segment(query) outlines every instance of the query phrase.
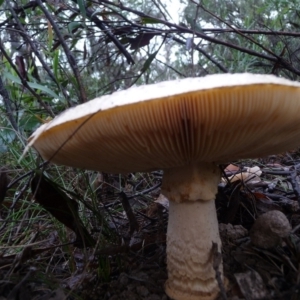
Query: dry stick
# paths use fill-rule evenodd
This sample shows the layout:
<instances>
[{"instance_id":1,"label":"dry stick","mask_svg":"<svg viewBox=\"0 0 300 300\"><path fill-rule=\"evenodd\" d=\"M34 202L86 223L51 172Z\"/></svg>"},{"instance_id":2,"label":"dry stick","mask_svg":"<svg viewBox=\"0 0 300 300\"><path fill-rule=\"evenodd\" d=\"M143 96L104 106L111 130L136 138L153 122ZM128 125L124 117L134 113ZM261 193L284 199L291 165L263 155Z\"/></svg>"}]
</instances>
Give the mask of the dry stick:
<instances>
[{"instance_id":1,"label":"dry stick","mask_svg":"<svg viewBox=\"0 0 300 300\"><path fill-rule=\"evenodd\" d=\"M230 24L207 9L201 4L200 7L206 12L218 20L226 25L233 30L238 34L254 43L256 45L263 49L266 53L268 53L277 58L277 62L274 64L278 63L284 66L289 65L290 65L287 61L283 59L282 54L278 55L269 49L265 47L252 38L253 37L248 36L239 30L240 29L235 28ZM195 3L196 2L192 1L193 2Z\"/></svg>"},{"instance_id":2,"label":"dry stick","mask_svg":"<svg viewBox=\"0 0 300 300\"><path fill-rule=\"evenodd\" d=\"M138 231L139 229L139 225L136 219L129 202L127 196L124 192L121 192L120 195L121 202L125 212L129 221L130 234L131 234L135 231Z\"/></svg>"},{"instance_id":3,"label":"dry stick","mask_svg":"<svg viewBox=\"0 0 300 300\"><path fill-rule=\"evenodd\" d=\"M151 187L140 192L138 192L131 196L127 196L126 194L127 200L128 200L132 199L136 197L141 196L150 192L160 187L162 183L159 183ZM103 204L103 207L106 208L119 204L121 202L118 200L108 204Z\"/></svg>"},{"instance_id":4,"label":"dry stick","mask_svg":"<svg viewBox=\"0 0 300 300\"><path fill-rule=\"evenodd\" d=\"M65 54L72 69L78 85L80 96L79 94L80 102L82 103L87 102L87 99L85 90L81 82L81 79L77 64L75 59L71 51L67 45L64 38L61 33L57 24L54 20L51 15L48 11L43 4L41 0L36 0L40 8L43 12L53 28L64 50Z\"/></svg>"},{"instance_id":5,"label":"dry stick","mask_svg":"<svg viewBox=\"0 0 300 300\"><path fill-rule=\"evenodd\" d=\"M8 118L12 126L16 132L19 132L19 129L16 121L13 114L13 109L11 104L12 102L7 91L4 86L1 76L0 77L0 94L2 97L5 107Z\"/></svg>"},{"instance_id":6,"label":"dry stick","mask_svg":"<svg viewBox=\"0 0 300 300\"><path fill-rule=\"evenodd\" d=\"M284 195L275 194L271 193L264 192L264 195L269 198L273 200L289 199L290 200L289 198Z\"/></svg>"},{"instance_id":7,"label":"dry stick","mask_svg":"<svg viewBox=\"0 0 300 300\"><path fill-rule=\"evenodd\" d=\"M16 73L20 79L23 86L29 90L37 100L42 107L48 112L51 117L54 117L54 114L49 106L47 106L41 98L40 95L35 92L34 89L31 88L28 83L20 73L18 69L15 65L10 57L0 43L0 51L7 60Z\"/></svg>"},{"instance_id":8,"label":"dry stick","mask_svg":"<svg viewBox=\"0 0 300 300\"><path fill-rule=\"evenodd\" d=\"M149 31L150 30L154 33L158 32L157 36L158 35L166 34L171 33L177 33L173 31L175 30L161 30L157 28L147 27L141 26L137 24L132 22L122 15L120 14L115 10L110 7L108 8L118 15L119 15L125 20L133 26L141 30ZM203 50L198 46L195 46L193 49L197 50L199 52L203 55L214 64L222 71L227 74L229 71ZM178 38L171 36L169 36L170 38L179 43L186 46L186 42L181 40ZM186 77L185 75L181 74L170 66L167 66L170 68L181 76ZM159 61L157 58L155 59Z\"/></svg>"},{"instance_id":9,"label":"dry stick","mask_svg":"<svg viewBox=\"0 0 300 300\"><path fill-rule=\"evenodd\" d=\"M198 46L194 47L194 49L195 49L199 52L214 64L221 70L225 73L226 73L230 72L223 66L212 57L203 50ZM178 38L174 37L172 37L173 40L183 45L187 44L186 43Z\"/></svg>"},{"instance_id":10,"label":"dry stick","mask_svg":"<svg viewBox=\"0 0 300 300\"><path fill-rule=\"evenodd\" d=\"M168 11L160 2L160 0L158 0L159 4L156 3L156 0L151 0L151 1L158 10L162 16L163 16L166 21L167 19L167 18L165 14L162 10L163 7L168 15L170 19L171 17ZM162 8L160 6L161 4Z\"/></svg>"},{"instance_id":11,"label":"dry stick","mask_svg":"<svg viewBox=\"0 0 300 300\"><path fill-rule=\"evenodd\" d=\"M213 43L222 45L239 51L245 53L268 60L274 62L278 62L278 59L269 55L260 53L246 48L211 37L203 33L189 29L183 26L177 25L161 19L153 17L141 12L124 6L116 2L116 3L109 1L105 0L101 0L101 3L108 4L133 13L141 17L149 18L167 26L172 28L176 28L178 30L183 33L189 33L194 34L198 37ZM280 61L283 66L288 70L300 76L300 70L295 69L294 67L286 63L287 62Z\"/></svg>"},{"instance_id":12,"label":"dry stick","mask_svg":"<svg viewBox=\"0 0 300 300\"><path fill-rule=\"evenodd\" d=\"M238 29L238 32L237 31L234 27L234 29L212 28L202 28L202 30L203 32L220 33L240 33L256 35L274 35L283 36L300 37L300 33L299 32L275 31L277 30L272 31L260 30L252 30L242 29Z\"/></svg>"},{"instance_id":13,"label":"dry stick","mask_svg":"<svg viewBox=\"0 0 300 300\"><path fill-rule=\"evenodd\" d=\"M249 40L255 44L256 45L260 47L267 53L268 53L277 58L277 62L275 63L279 63L283 65L289 65L289 63L283 59L281 55L279 56L275 53L269 49L265 47L253 39L253 38L246 35L238 29L233 27L233 26L207 9L201 4L200 5L200 6L202 9L213 17L215 18L226 25L233 30L238 34ZM190 0L194 3L198 5L197 3L192 0Z\"/></svg>"},{"instance_id":14,"label":"dry stick","mask_svg":"<svg viewBox=\"0 0 300 300\"><path fill-rule=\"evenodd\" d=\"M249 54L275 62L278 62L278 60L266 55L231 44L202 34L196 31L198 37L199 37L217 44L221 44ZM134 13L140 16L144 17L148 17L157 20L161 23L166 25L170 27L174 27L184 33L193 33L193 31L185 27L170 23L169 22L152 17L140 12L126 7L122 5L122 10L126 10ZM276 35L291 36L296 37L300 35L299 33L295 32L277 31L273 31L251 30L239 29L238 33L259 34L270 35ZM107 31L107 34L112 40L123 54L128 58L126 55L128 54L124 48L114 36ZM237 30L229 29L205 29L201 30L207 32L207 31L219 33L224 32L232 32L237 33ZM299 75L300 71L287 64L285 62L281 62L287 69ZM118 4L108 1L103 0L101 4L105 4L113 5L116 7L120 8L120 4ZM104 22L99 21L104 26ZM25 4L24 9L27 8ZM166 31L161 30L162 33ZM205 52L202 54L205 55ZM140 28L142 27L136 26Z\"/></svg>"},{"instance_id":15,"label":"dry stick","mask_svg":"<svg viewBox=\"0 0 300 300\"><path fill-rule=\"evenodd\" d=\"M138 196L140 196L148 193L160 187L162 183L161 182L151 187L140 192L138 192L131 196L127 196L128 201L129 200Z\"/></svg>"},{"instance_id":16,"label":"dry stick","mask_svg":"<svg viewBox=\"0 0 300 300\"><path fill-rule=\"evenodd\" d=\"M156 61L162 64L168 68L169 69L170 69L180 76L184 78L188 77L187 76L174 68L171 66L162 61L157 58L155 58Z\"/></svg>"},{"instance_id":17,"label":"dry stick","mask_svg":"<svg viewBox=\"0 0 300 300\"><path fill-rule=\"evenodd\" d=\"M294 194L296 195L299 206L300 206L300 187L297 181L297 172L294 167L290 172L290 176L287 177L287 179L291 184L293 188Z\"/></svg>"},{"instance_id":18,"label":"dry stick","mask_svg":"<svg viewBox=\"0 0 300 300\"><path fill-rule=\"evenodd\" d=\"M289 36L294 37L300 37L300 33L298 32L292 31L290 32L286 31L282 31L270 30L272 31L261 30L239 29L239 33L240 32L247 34L258 35L258 34L267 35ZM219 33L236 33L235 29L213 28L202 28L203 33L204 32ZM17 14L27 9L34 9L37 5L38 4L34 1L30 1L23 6L20 6L16 8L14 8L14 10ZM136 23L131 22L124 16L120 14L115 10L113 10L110 6L109 9L113 11L116 15L118 15L128 22L133 26L140 28L143 28L144 26L137 25ZM7 18L7 19L0 23L0 28L8 22L9 18ZM162 30L159 31L166 33L166 31ZM152 29L148 25L147 29ZM154 28L155 30L159 30L160 29ZM41 1L45 3L46 0ZM118 5L114 5L118 7L120 6ZM169 30L168 33L172 33Z\"/></svg>"},{"instance_id":19,"label":"dry stick","mask_svg":"<svg viewBox=\"0 0 300 300\"><path fill-rule=\"evenodd\" d=\"M12 15L16 22L23 37L30 46L36 57L37 57L44 69L48 74L50 78L54 81L57 86L62 92L64 96L68 101L69 103L69 97L64 88L62 88L49 67L41 55L39 50L37 48L35 43L28 35L23 25L20 21L17 14L15 9L11 6L10 1L6 1L8 2L8 6L10 10ZM33 4L33 7L37 6L37 5L34 1L30 1L35 3L35 6ZM29 5L25 7L30 9L31 5L30 5ZM22 10L18 10L18 12L24 11Z\"/></svg>"},{"instance_id":20,"label":"dry stick","mask_svg":"<svg viewBox=\"0 0 300 300\"><path fill-rule=\"evenodd\" d=\"M135 63L132 57L129 53L124 47L120 41L111 33L110 29L106 27L105 22L102 22L97 16L95 12L90 9L85 7L87 17L94 23L98 26L97 27L101 29L109 38L115 45L124 56L126 57L128 65L129 64L135 64ZM72 1L77 4L77 2L73 0ZM78 12L79 14L79 9Z\"/></svg>"},{"instance_id":21,"label":"dry stick","mask_svg":"<svg viewBox=\"0 0 300 300\"><path fill-rule=\"evenodd\" d=\"M290 173L290 171L279 170L277 171L278 170L267 169L263 169L261 170L264 174L277 175L289 175Z\"/></svg>"},{"instance_id":22,"label":"dry stick","mask_svg":"<svg viewBox=\"0 0 300 300\"><path fill-rule=\"evenodd\" d=\"M129 64L135 64L134 60L117 38L110 32L110 29L106 28L105 24L98 19L95 15L93 17L93 14L88 8L87 12L87 16L89 16L94 23L109 37L122 54L126 57L128 65Z\"/></svg>"},{"instance_id":23,"label":"dry stick","mask_svg":"<svg viewBox=\"0 0 300 300\"><path fill-rule=\"evenodd\" d=\"M213 17L220 21L233 30L238 34L249 40L255 44L260 47L265 51L270 54L278 58L279 59L280 57L278 56L272 51L266 48L262 45L254 40L253 38L249 37L243 33L237 28L235 28L230 24L207 9L201 4L200 5L200 6L202 9ZM195 2L191 0L193 3L197 3ZM198 3L197 5L199 5Z\"/></svg>"},{"instance_id":24,"label":"dry stick","mask_svg":"<svg viewBox=\"0 0 300 300\"><path fill-rule=\"evenodd\" d=\"M10 188L21 180L29 176L33 176L31 175L37 170L31 170L15 179L15 180L12 181L8 184L7 189L11 189ZM46 167L48 163L46 160L45 162L41 163L38 167L37 165L37 169L41 169L41 167L43 171Z\"/></svg>"}]
</instances>

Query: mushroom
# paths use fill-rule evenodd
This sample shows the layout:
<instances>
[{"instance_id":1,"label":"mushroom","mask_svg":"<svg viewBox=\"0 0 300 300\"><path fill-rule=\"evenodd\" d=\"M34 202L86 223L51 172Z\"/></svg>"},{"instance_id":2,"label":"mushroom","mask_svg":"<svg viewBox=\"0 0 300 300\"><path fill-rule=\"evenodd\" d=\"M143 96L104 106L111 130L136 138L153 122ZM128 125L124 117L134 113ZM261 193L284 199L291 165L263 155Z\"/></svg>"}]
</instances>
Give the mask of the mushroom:
<instances>
[{"instance_id":1,"label":"mushroom","mask_svg":"<svg viewBox=\"0 0 300 300\"><path fill-rule=\"evenodd\" d=\"M255 221L250 231L250 236L252 244L257 247L260 247L265 249L269 249L276 246L280 245L282 243L282 239L287 237L290 235L292 228L286 216L282 212L277 210L272 210L274 211L269 211L259 216Z\"/></svg>"},{"instance_id":2,"label":"mushroom","mask_svg":"<svg viewBox=\"0 0 300 300\"><path fill-rule=\"evenodd\" d=\"M214 260L213 250L216 245L221 249L216 210L214 200L220 178L220 172L218 164L242 158L253 158L281 152L296 147L300 142L300 84L270 75L244 74L210 75L200 78L190 78L131 88L108 95L67 110L51 121L37 129L29 139L29 146L33 146L43 158L54 163L94 170L119 173L163 169L164 173L162 192L170 201L167 240L167 257L168 279L165 286L166 292L173 300L215 299L220 291L213 264ZM219 277L224 281L223 270Z\"/></svg>"}]
</instances>

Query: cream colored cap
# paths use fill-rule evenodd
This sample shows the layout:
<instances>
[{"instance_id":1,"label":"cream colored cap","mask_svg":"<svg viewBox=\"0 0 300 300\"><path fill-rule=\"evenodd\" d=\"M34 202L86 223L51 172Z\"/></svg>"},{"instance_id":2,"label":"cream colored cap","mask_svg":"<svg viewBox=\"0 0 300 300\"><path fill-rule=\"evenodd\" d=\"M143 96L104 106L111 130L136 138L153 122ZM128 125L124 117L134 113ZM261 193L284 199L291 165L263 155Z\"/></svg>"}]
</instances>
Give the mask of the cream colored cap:
<instances>
[{"instance_id":1,"label":"cream colored cap","mask_svg":"<svg viewBox=\"0 0 300 300\"><path fill-rule=\"evenodd\" d=\"M243 73L245 74L220 74L197 78L189 78L132 88L95 99L64 112L50 122L37 129L29 139L29 146L33 146L44 159L60 164L89 169L110 172L146 171L176 167L197 162L224 162L237 159L263 156L288 150L300 145L300 84L295 82L273 76Z\"/></svg>"}]
</instances>

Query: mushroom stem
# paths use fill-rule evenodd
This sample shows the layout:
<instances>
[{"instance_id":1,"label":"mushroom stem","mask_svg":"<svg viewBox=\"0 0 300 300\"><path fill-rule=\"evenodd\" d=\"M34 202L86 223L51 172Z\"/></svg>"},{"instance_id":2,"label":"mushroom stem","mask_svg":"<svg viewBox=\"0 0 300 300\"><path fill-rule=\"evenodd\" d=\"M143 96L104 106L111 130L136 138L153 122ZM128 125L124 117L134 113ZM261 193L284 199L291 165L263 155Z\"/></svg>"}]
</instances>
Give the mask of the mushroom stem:
<instances>
[{"instance_id":1,"label":"mushroom stem","mask_svg":"<svg viewBox=\"0 0 300 300\"><path fill-rule=\"evenodd\" d=\"M168 278L166 285L166 292L171 299L180 300L184 300L215 299L219 293L219 289L213 264L212 244L216 243L221 250L221 245L214 199L217 192L217 186L220 179L220 173L216 164L210 163L198 163L200 164L165 170L162 193L170 199L168 231L167 236L167 256ZM221 264L220 271L223 277L223 269Z\"/></svg>"}]
</instances>

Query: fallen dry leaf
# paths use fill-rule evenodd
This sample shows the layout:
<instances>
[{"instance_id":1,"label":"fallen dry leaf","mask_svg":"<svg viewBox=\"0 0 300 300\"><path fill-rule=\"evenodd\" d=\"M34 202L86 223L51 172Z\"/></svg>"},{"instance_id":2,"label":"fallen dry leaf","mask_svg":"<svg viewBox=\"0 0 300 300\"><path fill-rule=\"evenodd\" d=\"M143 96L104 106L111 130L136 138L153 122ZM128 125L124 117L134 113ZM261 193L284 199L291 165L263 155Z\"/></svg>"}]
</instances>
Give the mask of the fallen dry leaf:
<instances>
[{"instance_id":1,"label":"fallen dry leaf","mask_svg":"<svg viewBox=\"0 0 300 300\"><path fill-rule=\"evenodd\" d=\"M240 289L242 293L246 299L256 300L267 299L268 292L267 291L262 278L259 273L253 270L242 273L238 273L234 274L235 277Z\"/></svg>"},{"instance_id":2,"label":"fallen dry leaf","mask_svg":"<svg viewBox=\"0 0 300 300\"><path fill-rule=\"evenodd\" d=\"M256 183L261 181L260 177L262 173L261 169L257 166L249 168L248 169L247 167L246 172L241 172L228 177L229 178L222 178L222 182L227 182L228 179L231 183L241 180L239 181L243 181L245 183Z\"/></svg>"},{"instance_id":3,"label":"fallen dry leaf","mask_svg":"<svg viewBox=\"0 0 300 300\"><path fill-rule=\"evenodd\" d=\"M78 247L93 247L96 243L83 225L80 219L78 212L78 203L74 200L70 198L55 184L52 181L42 174L36 174L33 178L31 182L31 186L32 192L36 201L42 206L53 216L59 221L69 228L75 232L77 238L74 245Z\"/></svg>"}]
</instances>

